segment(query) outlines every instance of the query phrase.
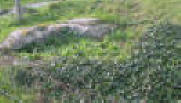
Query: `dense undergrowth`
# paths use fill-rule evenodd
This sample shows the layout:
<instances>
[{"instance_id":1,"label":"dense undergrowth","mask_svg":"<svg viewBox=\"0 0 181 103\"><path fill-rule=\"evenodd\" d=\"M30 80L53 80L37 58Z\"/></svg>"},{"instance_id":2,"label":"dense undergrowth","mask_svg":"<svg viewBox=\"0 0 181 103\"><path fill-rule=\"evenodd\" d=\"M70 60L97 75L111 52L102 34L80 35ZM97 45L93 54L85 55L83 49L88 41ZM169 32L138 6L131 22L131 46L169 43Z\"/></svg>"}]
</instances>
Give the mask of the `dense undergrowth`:
<instances>
[{"instance_id":1,"label":"dense undergrowth","mask_svg":"<svg viewBox=\"0 0 181 103\"><path fill-rule=\"evenodd\" d=\"M21 57L27 57L32 60L50 60L54 57L59 57L58 60L52 61L49 66L37 67L11 67L4 69L2 67L0 74L1 91L0 102L10 103L12 102L21 100L27 103L34 103L40 99L45 102L51 101L53 99L56 103L64 93L75 99L81 99L80 97L92 96L92 103L101 103L98 99L106 99L108 95L123 96L125 100L139 99L149 99L148 103L158 103L162 102L167 103L175 102L174 100L179 99L180 91L173 88L179 84L180 77L178 68L180 57L180 50L178 42L176 42L177 37L179 38L180 29L179 24L179 7L174 5L180 1L176 0L169 2L169 0L162 1L154 0L147 0L143 1L139 0L127 0L127 2L119 1L105 1L93 0L91 1L66 1L48 6L37 10L37 13L31 14L28 13L24 15L24 21L20 24L16 22L12 19L13 15L6 17L0 17L0 38L1 42L11 31L20 27L37 25L38 24L49 24L62 22L59 20L64 20L83 17L93 17L102 19L107 21L110 23L123 24L116 30L105 37L101 40L93 38L79 37L71 33L67 32L58 39L53 37L45 44L32 44L12 54ZM37 93L45 94L42 100ZM172 23L159 23L165 20L168 20ZM36 91L36 87L41 89ZM73 103L73 101L69 101L69 103Z\"/></svg>"},{"instance_id":2,"label":"dense undergrowth","mask_svg":"<svg viewBox=\"0 0 181 103\"><path fill-rule=\"evenodd\" d=\"M51 65L41 67L17 67L14 82L9 83L15 83L16 87L28 88L36 95L39 95L32 91L34 88L40 86L40 90L43 89L42 96L45 92L46 95L42 101L52 101L50 100L58 101L58 98L64 94L70 97L81 99L80 96L84 96L88 99L90 95L92 99L92 103L96 102L100 98L105 99L110 95L119 96L123 96L125 100L130 101L134 99L146 99L148 103L157 103L164 102L168 103L172 102L175 103L178 98L179 100L180 90L176 88L180 83L180 74L179 66L180 64L179 59L180 53L179 30L180 26L168 23L164 23L159 25L155 25L149 28L142 38L132 46L131 57L129 58L124 58L122 61L120 58L116 59L117 56L123 54L118 50L118 47L111 46L115 48L105 53L106 54L114 54L110 56L97 53L91 53L87 54L82 50L81 46L77 46L78 48L78 54L75 46L71 49L76 49L61 55L51 63ZM107 43L101 43L101 45L95 47L103 49L109 48L110 45ZM96 54L100 58L91 58L91 54ZM17 98L23 99L25 102L27 98L20 97L27 94L22 94ZM95 49L90 44L89 42L90 48ZM169 33L164 31L170 29ZM102 59L107 56L109 58ZM8 90L6 86L5 90ZM31 96L28 98L31 100ZM39 58L33 58L36 59L41 59ZM12 67L8 69L13 69ZM88 47L86 51L88 51ZM74 52L76 53L69 53Z\"/></svg>"}]
</instances>

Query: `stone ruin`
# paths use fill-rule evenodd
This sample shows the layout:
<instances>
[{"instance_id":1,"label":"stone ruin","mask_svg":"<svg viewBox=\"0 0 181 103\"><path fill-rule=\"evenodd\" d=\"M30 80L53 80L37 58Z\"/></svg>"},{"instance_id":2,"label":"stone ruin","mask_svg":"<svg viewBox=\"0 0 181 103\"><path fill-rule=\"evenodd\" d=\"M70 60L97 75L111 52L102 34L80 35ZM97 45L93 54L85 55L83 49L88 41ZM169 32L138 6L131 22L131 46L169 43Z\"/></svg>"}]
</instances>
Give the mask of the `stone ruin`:
<instances>
[{"instance_id":1,"label":"stone ruin","mask_svg":"<svg viewBox=\"0 0 181 103\"><path fill-rule=\"evenodd\" d=\"M80 36L85 36L97 38L101 38L105 35L112 31L116 26L113 24L108 24L101 20L92 18L87 18L85 19L74 19L66 21L64 23L45 25L47 24L40 24L32 27L22 28L15 31L11 33L10 34L1 44L0 42L0 50L7 49L20 49L24 47L29 44L34 43L44 43L49 37L53 36L60 35L64 32L61 32L66 30L69 32L75 32L72 34L77 34Z\"/></svg>"}]
</instances>

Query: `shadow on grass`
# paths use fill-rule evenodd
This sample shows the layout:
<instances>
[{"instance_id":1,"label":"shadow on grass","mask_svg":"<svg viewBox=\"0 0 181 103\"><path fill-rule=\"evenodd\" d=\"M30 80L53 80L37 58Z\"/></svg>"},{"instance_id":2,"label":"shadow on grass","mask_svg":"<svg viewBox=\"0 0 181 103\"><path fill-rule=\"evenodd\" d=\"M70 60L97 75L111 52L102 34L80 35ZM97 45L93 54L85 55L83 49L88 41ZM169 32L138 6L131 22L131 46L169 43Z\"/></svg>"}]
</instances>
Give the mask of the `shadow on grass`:
<instances>
[{"instance_id":1,"label":"shadow on grass","mask_svg":"<svg viewBox=\"0 0 181 103\"><path fill-rule=\"evenodd\" d=\"M26 46L19 50L18 51L18 52L33 53L34 49L37 49L37 52L42 52L51 51L53 49L62 48L60 47L65 47L72 44L78 43L82 40L91 41L98 41L98 39L94 38L92 38L80 36L76 33L67 31L62 31L64 32L60 31L62 32L56 34L52 34L52 35L48 37L48 39L41 43L40 41L40 43L34 42L30 44L26 45Z\"/></svg>"}]
</instances>

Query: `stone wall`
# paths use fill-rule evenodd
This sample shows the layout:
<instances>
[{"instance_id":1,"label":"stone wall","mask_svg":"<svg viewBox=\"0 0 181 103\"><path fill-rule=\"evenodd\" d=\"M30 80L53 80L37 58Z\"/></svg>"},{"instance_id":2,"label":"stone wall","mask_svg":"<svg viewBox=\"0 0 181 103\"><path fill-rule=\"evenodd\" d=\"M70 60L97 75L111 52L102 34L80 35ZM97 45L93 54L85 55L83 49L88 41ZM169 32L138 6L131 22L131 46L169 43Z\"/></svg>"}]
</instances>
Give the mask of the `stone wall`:
<instances>
[{"instance_id":1,"label":"stone wall","mask_svg":"<svg viewBox=\"0 0 181 103\"><path fill-rule=\"evenodd\" d=\"M61 35L64 32L61 32L66 30L69 32L75 32L72 34L77 34L81 36L93 37L97 38L101 38L105 35L112 31L116 26L111 24L105 24L100 21L102 20L94 19L75 19L67 21L64 23L47 25L41 24L33 27L23 28L22 28L11 33L0 45L0 49L20 49L28 44L35 42L36 43L44 43L51 36Z\"/></svg>"}]
</instances>

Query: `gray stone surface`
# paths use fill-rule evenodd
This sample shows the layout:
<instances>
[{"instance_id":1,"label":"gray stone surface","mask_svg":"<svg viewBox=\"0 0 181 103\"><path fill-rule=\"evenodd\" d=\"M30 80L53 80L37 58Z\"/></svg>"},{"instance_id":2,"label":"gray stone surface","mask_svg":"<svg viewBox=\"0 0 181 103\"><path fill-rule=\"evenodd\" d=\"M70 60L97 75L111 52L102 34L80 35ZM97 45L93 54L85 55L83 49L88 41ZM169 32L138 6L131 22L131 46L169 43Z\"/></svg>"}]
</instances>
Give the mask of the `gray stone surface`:
<instances>
[{"instance_id":1,"label":"gray stone surface","mask_svg":"<svg viewBox=\"0 0 181 103\"><path fill-rule=\"evenodd\" d=\"M75 19L67 21L67 23L61 24L42 25L31 27L20 29L13 32L0 44L0 49L21 49L21 48L26 46L26 45L34 42L35 43L42 43L46 42L47 39L52 36L61 35L63 30L67 30L69 32L76 32L73 34L76 34L82 36L86 36L90 37L101 38L108 33L113 30L116 26L111 24L99 24L99 20L97 19L83 18L85 19ZM95 22L93 25L92 22Z\"/></svg>"}]
</instances>

